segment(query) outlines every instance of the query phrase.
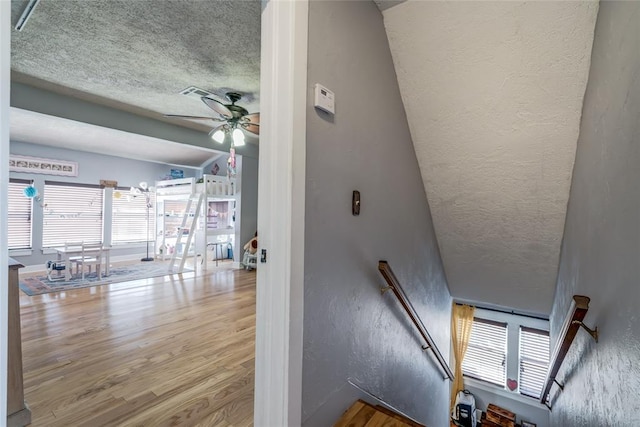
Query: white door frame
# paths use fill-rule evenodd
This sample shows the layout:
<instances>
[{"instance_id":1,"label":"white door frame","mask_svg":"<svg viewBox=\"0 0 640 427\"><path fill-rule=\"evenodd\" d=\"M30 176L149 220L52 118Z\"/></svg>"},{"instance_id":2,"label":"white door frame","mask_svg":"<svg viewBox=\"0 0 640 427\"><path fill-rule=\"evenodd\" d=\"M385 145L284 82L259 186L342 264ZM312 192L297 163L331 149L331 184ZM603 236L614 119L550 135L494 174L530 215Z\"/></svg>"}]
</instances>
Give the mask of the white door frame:
<instances>
[{"instance_id":1,"label":"white door frame","mask_svg":"<svg viewBox=\"0 0 640 427\"><path fill-rule=\"evenodd\" d=\"M7 417L7 368L8 334L7 322L8 318L8 289L7 206L6 202L8 193L9 167L8 161L9 153L9 116L10 94L10 65L11 1L0 0L0 196L3 201L0 205L0 274L2 286L0 286L0 333L0 425L5 425Z\"/></svg>"},{"instance_id":2,"label":"white door frame","mask_svg":"<svg viewBox=\"0 0 640 427\"><path fill-rule=\"evenodd\" d=\"M301 426L303 299L304 259L305 157L306 147L308 0L268 0L263 2L261 45L261 125L259 167L258 224L259 258L262 250L267 250L267 262L257 265L256 344L254 426Z\"/></svg>"}]
</instances>

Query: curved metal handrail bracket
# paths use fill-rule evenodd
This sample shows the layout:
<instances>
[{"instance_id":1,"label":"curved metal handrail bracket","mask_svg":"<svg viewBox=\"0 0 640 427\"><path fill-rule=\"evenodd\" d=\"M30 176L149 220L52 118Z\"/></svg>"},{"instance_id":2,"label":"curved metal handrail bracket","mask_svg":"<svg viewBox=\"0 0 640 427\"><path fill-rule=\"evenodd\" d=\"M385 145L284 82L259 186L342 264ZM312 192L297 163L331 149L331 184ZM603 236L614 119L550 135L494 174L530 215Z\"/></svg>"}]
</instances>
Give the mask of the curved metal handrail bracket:
<instances>
[{"instance_id":1,"label":"curved metal handrail bracket","mask_svg":"<svg viewBox=\"0 0 640 427\"><path fill-rule=\"evenodd\" d=\"M388 285L386 288L381 289L383 294L388 290L392 290L395 295L419 332L422 338L426 341L426 345L422 346L422 350L431 350L435 358L444 372L444 379L454 380L454 375L435 343L431 337L417 313L408 299L387 261L381 260L379 263L378 268Z\"/></svg>"},{"instance_id":2,"label":"curved metal handrail bracket","mask_svg":"<svg viewBox=\"0 0 640 427\"><path fill-rule=\"evenodd\" d=\"M559 370L580 327L581 327L593 337L597 343L598 339L598 332L597 327L593 330L587 327L583 322L589 307L590 298L578 295L574 295L572 304L563 325L558 342L554 350L550 360L551 361L547 375L540 398L540 402L544 404L551 410L551 407L548 401L548 397L551 387L555 382L563 391L564 387L556 379Z\"/></svg>"}]
</instances>

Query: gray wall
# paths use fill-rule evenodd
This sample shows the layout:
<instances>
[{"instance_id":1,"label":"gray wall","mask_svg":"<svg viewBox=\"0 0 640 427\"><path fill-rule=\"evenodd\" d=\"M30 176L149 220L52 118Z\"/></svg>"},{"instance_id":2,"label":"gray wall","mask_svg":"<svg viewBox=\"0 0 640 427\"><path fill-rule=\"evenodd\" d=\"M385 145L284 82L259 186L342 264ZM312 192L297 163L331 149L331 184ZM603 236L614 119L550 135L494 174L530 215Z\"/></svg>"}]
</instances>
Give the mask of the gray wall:
<instances>
[{"instance_id":1,"label":"gray wall","mask_svg":"<svg viewBox=\"0 0 640 427\"><path fill-rule=\"evenodd\" d=\"M227 161L229 157L229 154L225 153L221 154L211 161L202 166L202 170L203 169L202 173L207 174L214 174L212 169L214 166L214 164L218 164L219 169L217 175L227 175Z\"/></svg>"},{"instance_id":2,"label":"gray wall","mask_svg":"<svg viewBox=\"0 0 640 427\"><path fill-rule=\"evenodd\" d=\"M429 355L421 350L422 341L391 293L380 294L384 282L377 270L377 260L387 259L447 360L449 355L451 301L433 229L432 222L397 83L381 14L373 2L310 2L309 33L305 246L303 390L303 420L305 425L330 426L353 401L353 387L347 383L348 379L410 416L433 427L447 426L450 381L445 381ZM313 84L320 82L336 93L336 115L332 117L313 109ZM360 190L362 198L362 212L358 217L351 215L352 190ZM395 167L389 169L389 159L393 159Z\"/></svg>"},{"instance_id":3,"label":"gray wall","mask_svg":"<svg viewBox=\"0 0 640 427\"><path fill-rule=\"evenodd\" d=\"M43 194L44 180L90 184L99 184L100 179L115 180L122 187L136 186L142 181L147 181L151 186L157 180L165 179L173 167L183 170L185 177L202 176L202 171L195 168L140 161L117 157L52 147L22 142L12 141L9 150L13 154L72 161L79 163L79 177L69 177L49 175L11 172L9 177L32 180L41 195ZM236 247L234 249L234 260L242 261L242 245L252 238L257 228L257 215L258 159L246 156L238 156L238 177L241 187L241 217L237 219ZM14 258L27 266L44 264L52 256L42 254L40 250L42 242L42 212L35 208L34 212L32 236L32 245L34 249L31 256L14 256ZM140 248L112 249L113 256L117 256L143 253ZM217 161L220 167L218 174L226 175L226 160L229 155L222 155ZM214 162L206 165L204 171L209 174Z\"/></svg>"},{"instance_id":4,"label":"gray wall","mask_svg":"<svg viewBox=\"0 0 640 427\"><path fill-rule=\"evenodd\" d=\"M637 426L640 388L640 319L638 315L640 264L640 86L640 2L601 2L596 27L591 69L586 93L562 249L556 296L551 317L552 342L556 341L573 294L581 294L591 297L591 305L585 323L599 328L600 338L597 344L584 332L580 331L561 369L559 379L567 384L563 393L553 392L552 425L565 427L574 426Z\"/></svg>"},{"instance_id":5,"label":"gray wall","mask_svg":"<svg viewBox=\"0 0 640 427\"><path fill-rule=\"evenodd\" d=\"M243 247L254 236L257 229L258 179L258 159L245 156L238 157L238 162L241 166L241 178L240 187L241 191L240 202L241 213L240 224L240 235L236 245L237 249L234 254L235 261L242 261Z\"/></svg>"},{"instance_id":6,"label":"gray wall","mask_svg":"<svg viewBox=\"0 0 640 427\"><path fill-rule=\"evenodd\" d=\"M147 181L151 186L157 180L162 179L169 174L171 169L176 167L170 165L140 161L117 157L26 143L12 141L10 145L10 153L12 154L71 161L78 162L78 177L71 177L26 173L11 172L9 177L23 179L34 180L34 184L42 196L45 180L52 181L81 183L98 185L101 179L114 180L122 187L138 186L141 181ZM39 206L34 205L32 232L32 242L33 252L31 256L13 256L25 266L43 264L53 256L51 255L43 255L41 251L42 243L42 210ZM128 249L114 249L112 253L115 256L142 253L144 248L132 248ZM197 170L181 167L187 177L193 177Z\"/></svg>"}]
</instances>

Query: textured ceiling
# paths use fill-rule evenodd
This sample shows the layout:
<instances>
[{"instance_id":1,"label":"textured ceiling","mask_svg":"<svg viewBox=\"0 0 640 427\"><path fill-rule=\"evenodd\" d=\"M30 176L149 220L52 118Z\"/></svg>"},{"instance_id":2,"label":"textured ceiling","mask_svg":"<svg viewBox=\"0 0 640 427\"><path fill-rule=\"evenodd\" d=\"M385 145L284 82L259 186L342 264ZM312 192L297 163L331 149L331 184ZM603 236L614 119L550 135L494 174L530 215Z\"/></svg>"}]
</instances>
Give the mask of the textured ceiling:
<instances>
[{"instance_id":1,"label":"textured ceiling","mask_svg":"<svg viewBox=\"0 0 640 427\"><path fill-rule=\"evenodd\" d=\"M383 14L398 79L451 291L454 297L542 313L549 313L553 296L565 216L598 5L593 2L435 2L409 1L385 10Z\"/></svg>"},{"instance_id":2,"label":"textured ceiling","mask_svg":"<svg viewBox=\"0 0 640 427\"><path fill-rule=\"evenodd\" d=\"M108 155L116 153L119 157L185 166L200 167L214 158L220 156L222 152L126 132L76 121L64 119L17 108L11 108L10 117L11 141L29 142L42 145L51 146L80 151L88 151Z\"/></svg>"},{"instance_id":3,"label":"textured ceiling","mask_svg":"<svg viewBox=\"0 0 640 427\"><path fill-rule=\"evenodd\" d=\"M22 31L12 30L12 78L63 93L84 93L86 99L162 119L164 113L208 116L214 113L200 100L177 94L191 85L210 91L226 102L224 94L231 89L244 95L239 104L251 112L259 111L260 24L261 14L261 1L167 0L156 1L140 0L46 0L40 2ZM16 23L26 4L27 0L12 0L12 24ZM198 125L180 120L171 121L206 131L213 126Z\"/></svg>"}]
</instances>

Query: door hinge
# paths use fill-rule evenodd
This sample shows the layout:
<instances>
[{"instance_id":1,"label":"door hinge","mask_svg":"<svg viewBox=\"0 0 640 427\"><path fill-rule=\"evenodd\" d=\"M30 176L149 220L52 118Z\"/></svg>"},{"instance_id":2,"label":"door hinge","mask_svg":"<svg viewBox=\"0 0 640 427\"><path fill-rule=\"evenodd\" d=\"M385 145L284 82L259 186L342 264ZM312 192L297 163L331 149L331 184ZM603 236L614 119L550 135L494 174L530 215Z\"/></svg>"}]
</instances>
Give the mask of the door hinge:
<instances>
[{"instance_id":1,"label":"door hinge","mask_svg":"<svg viewBox=\"0 0 640 427\"><path fill-rule=\"evenodd\" d=\"M261 252L260 262L262 263L266 263L267 261L267 251L266 249L262 249Z\"/></svg>"}]
</instances>

